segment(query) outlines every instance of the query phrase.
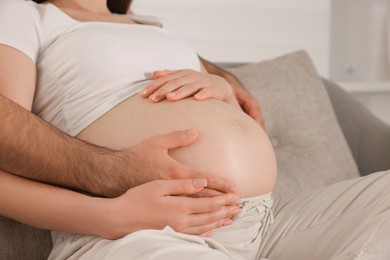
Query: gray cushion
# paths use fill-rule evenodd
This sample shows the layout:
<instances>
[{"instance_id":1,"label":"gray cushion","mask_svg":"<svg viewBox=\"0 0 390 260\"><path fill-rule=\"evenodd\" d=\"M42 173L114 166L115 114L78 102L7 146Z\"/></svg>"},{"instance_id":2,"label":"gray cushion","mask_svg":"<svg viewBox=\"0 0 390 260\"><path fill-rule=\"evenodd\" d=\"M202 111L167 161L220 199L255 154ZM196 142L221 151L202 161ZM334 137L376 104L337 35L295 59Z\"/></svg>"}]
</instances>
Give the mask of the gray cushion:
<instances>
[{"instance_id":1,"label":"gray cushion","mask_svg":"<svg viewBox=\"0 0 390 260\"><path fill-rule=\"evenodd\" d=\"M49 231L41 230L30 227L16 222L1 216L0 217L0 259L5 260L23 260L27 259L32 260L42 260L47 258L51 250L52 245L50 233Z\"/></svg>"},{"instance_id":2,"label":"gray cushion","mask_svg":"<svg viewBox=\"0 0 390 260\"><path fill-rule=\"evenodd\" d=\"M278 167L278 182L274 192L275 196L290 196L304 190L359 176L357 168L345 139L338 124L328 97L323 85L308 55L304 52L300 51L276 59L229 69L260 102L267 130L276 152Z\"/></svg>"}]
</instances>

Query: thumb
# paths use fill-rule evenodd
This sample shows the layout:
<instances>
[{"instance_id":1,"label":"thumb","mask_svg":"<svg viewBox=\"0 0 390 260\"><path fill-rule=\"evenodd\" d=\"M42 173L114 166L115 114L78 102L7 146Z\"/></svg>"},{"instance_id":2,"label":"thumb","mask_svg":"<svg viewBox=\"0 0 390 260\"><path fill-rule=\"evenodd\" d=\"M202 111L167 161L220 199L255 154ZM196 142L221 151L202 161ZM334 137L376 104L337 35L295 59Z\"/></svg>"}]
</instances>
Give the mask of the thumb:
<instances>
[{"instance_id":1,"label":"thumb","mask_svg":"<svg viewBox=\"0 0 390 260\"><path fill-rule=\"evenodd\" d=\"M190 129L192 130L178 131L173 132L163 135L161 135L157 137L157 141L160 145L169 150L181 147L187 146L193 143L196 139L198 135L197 131L194 129Z\"/></svg>"},{"instance_id":2,"label":"thumb","mask_svg":"<svg viewBox=\"0 0 390 260\"><path fill-rule=\"evenodd\" d=\"M189 195L197 193L202 190L207 186L207 180L205 179L176 179L172 180L164 180L158 181L162 183L159 186L163 194L160 194L164 196L169 195Z\"/></svg>"}]
</instances>

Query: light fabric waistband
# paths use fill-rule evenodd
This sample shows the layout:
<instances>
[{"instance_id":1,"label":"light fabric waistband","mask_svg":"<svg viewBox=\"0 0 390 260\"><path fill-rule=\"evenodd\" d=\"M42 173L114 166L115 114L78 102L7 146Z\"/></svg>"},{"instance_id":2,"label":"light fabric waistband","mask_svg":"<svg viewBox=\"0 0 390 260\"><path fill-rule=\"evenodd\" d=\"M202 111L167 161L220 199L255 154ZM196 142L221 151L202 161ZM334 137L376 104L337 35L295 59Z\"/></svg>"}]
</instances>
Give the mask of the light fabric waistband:
<instances>
[{"instance_id":1,"label":"light fabric waistband","mask_svg":"<svg viewBox=\"0 0 390 260\"><path fill-rule=\"evenodd\" d=\"M241 198L241 203L246 202L253 202L257 203L265 200L266 201L270 201L268 200L272 199L272 191L269 192L265 194L260 195L251 197Z\"/></svg>"},{"instance_id":2,"label":"light fabric waistband","mask_svg":"<svg viewBox=\"0 0 390 260\"><path fill-rule=\"evenodd\" d=\"M273 219L272 212L273 200L272 196L272 192L270 192L265 194L257 196L244 198L241 199L241 204L240 206L242 210L241 213L234 218L235 221L246 216L254 214L260 214L271 215L271 219Z\"/></svg>"}]
</instances>

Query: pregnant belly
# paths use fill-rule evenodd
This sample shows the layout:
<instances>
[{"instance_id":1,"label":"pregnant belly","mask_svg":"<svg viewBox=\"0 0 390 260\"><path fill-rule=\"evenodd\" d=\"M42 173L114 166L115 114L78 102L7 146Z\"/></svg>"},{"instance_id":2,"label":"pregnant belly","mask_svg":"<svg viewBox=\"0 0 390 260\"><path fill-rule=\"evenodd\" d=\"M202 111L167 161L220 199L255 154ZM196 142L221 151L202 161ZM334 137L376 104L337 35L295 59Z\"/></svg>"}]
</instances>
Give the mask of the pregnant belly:
<instances>
[{"instance_id":1,"label":"pregnant belly","mask_svg":"<svg viewBox=\"0 0 390 260\"><path fill-rule=\"evenodd\" d=\"M236 184L239 196L248 197L263 194L272 190L276 180L276 164L275 155L271 143L262 128L253 120L238 108L217 100L197 101L187 99L176 102L165 101L158 103L153 103L136 95L124 101L106 113L83 131L78 137L89 142L114 149L124 149L150 137L178 130L184 130L193 128L198 130L198 138L192 145L170 151L171 156L180 162L198 169L227 179Z\"/></svg>"}]
</instances>

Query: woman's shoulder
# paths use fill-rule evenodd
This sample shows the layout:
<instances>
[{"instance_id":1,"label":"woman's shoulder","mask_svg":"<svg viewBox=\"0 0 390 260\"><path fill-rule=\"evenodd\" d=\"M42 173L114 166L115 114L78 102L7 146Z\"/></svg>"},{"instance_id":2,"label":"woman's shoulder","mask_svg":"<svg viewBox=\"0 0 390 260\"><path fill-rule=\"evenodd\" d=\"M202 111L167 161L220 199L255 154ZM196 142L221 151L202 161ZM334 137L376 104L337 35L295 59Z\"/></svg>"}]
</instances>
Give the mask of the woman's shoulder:
<instances>
[{"instance_id":1,"label":"woman's shoulder","mask_svg":"<svg viewBox=\"0 0 390 260\"><path fill-rule=\"evenodd\" d=\"M30 24L37 24L33 21L38 19L35 9L37 4L35 2L27 0L0 0L0 22L2 25L2 27L10 27L8 28L14 27L16 28Z\"/></svg>"},{"instance_id":2,"label":"woman's shoulder","mask_svg":"<svg viewBox=\"0 0 390 260\"><path fill-rule=\"evenodd\" d=\"M12 14L15 15L16 15L19 13L26 11L26 10L34 8L35 5L37 5L36 3L30 0L1 0L0 3L0 12L3 13L10 11L16 11Z\"/></svg>"},{"instance_id":3,"label":"woman's shoulder","mask_svg":"<svg viewBox=\"0 0 390 260\"><path fill-rule=\"evenodd\" d=\"M7 19L12 21L12 23L14 23L18 20L37 19L37 8L38 4L30 0L1 0L0 3L0 17L3 17L3 19Z\"/></svg>"},{"instance_id":4,"label":"woman's shoulder","mask_svg":"<svg viewBox=\"0 0 390 260\"><path fill-rule=\"evenodd\" d=\"M54 27L63 25L72 22L65 16L60 14L53 5L45 4L39 4L31 0L0 0L0 21L2 30L6 30L5 26L10 28L8 30L13 28L17 32L26 32L27 30L32 31L40 37L44 35L46 38L50 38L48 34L52 33L56 34L58 30L53 30Z\"/></svg>"},{"instance_id":5,"label":"woman's shoulder","mask_svg":"<svg viewBox=\"0 0 390 260\"><path fill-rule=\"evenodd\" d=\"M7 12L9 10L17 10L21 8L24 8L25 3L26 5L25 1L21 0L1 0L0 3L0 12L3 13Z\"/></svg>"},{"instance_id":6,"label":"woman's shoulder","mask_svg":"<svg viewBox=\"0 0 390 260\"><path fill-rule=\"evenodd\" d=\"M40 30L38 22L39 18L34 11L35 6L38 5L35 2L23 0L0 0L0 43L6 45L10 46L24 53L34 61L35 61L39 51L40 45Z\"/></svg>"},{"instance_id":7,"label":"woman's shoulder","mask_svg":"<svg viewBox=\"0 0 390 260\"><path fill-rule=\"evenodd\" d=\"M49 14L53 12L53 8L49 8L50 6L46 4L39 4L31 0L0 0L0 16L5 15L9 18L14 17L13 20L22 19L20 20L32 19L39 23L46 19L52 17L56 17Z\"/></svg>"}]
</instances>

